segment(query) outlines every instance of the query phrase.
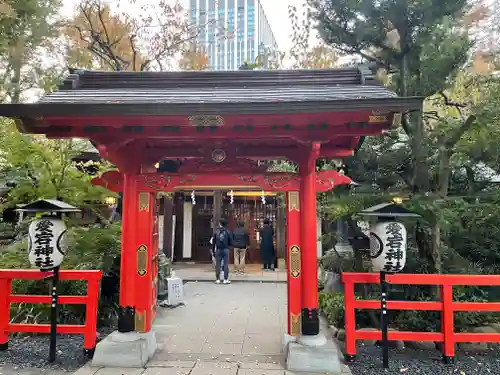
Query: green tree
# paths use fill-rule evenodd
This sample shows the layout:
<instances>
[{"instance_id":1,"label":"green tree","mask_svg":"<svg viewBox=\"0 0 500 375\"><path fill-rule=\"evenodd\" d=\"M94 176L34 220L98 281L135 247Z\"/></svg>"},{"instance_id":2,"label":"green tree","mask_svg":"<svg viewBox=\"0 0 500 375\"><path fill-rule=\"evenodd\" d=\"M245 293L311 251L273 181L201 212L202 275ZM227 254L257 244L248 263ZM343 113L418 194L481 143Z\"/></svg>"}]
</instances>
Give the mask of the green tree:
<instances>
[{"instance_id":1,"label":"green tree","mask_svg":"<svg viewBox=\"0 0 500 375\"><path fill-rule=\"evenodd\" d=\"M90 183L91 176L77 169L73 158L85 150L85 143L80 140L71 139L61 140L48 139L43 136L33 136L20 134L11 121L3 120L0 125L0 137L2 141L0 148L0 178L14 187L9 191L7 203L11 206L17 204L28 203L35 200L44 198L49 199L59 199L79 207L91 207L97 202L102 202L110 193L103 188L95 186Z\"/></svg>"},{"instance_id":2,"label":"green tree","mask_svg":"<svg viewBox=\"0 0 500 375\"><path fill-rule=\"evenodd\" d=\"M385 0L375 3L370 0L352 1L308 0L313 10L310 15L318 24L318 32L325 42L340 51L361 56L364 60L385 71L389 77L389 83L403 96L415 95L428 97L447 88L450 81L466 62L472 44L468 37L467 30L462 23L455 21L464 17L468 13L467 0L431 0L426 2L402 0L393 1ZM424 148L425 131L421 118L417 113L403 117L403 129L410 140L412 152L413 186L414 191L423 193L429 191L429 181L427 159Z\"/></svg>"},{"instance_id":3,"label":"green tree","mask_svg":"<svg viewBox=\"0 0 500 375\"><path fill-rule=\"evenodd\" d=\"M440 97L442 101L438 105L440 111L456 111L458 107L446 97L458 72L466 66L472 44L468 36L468 26L463 20L470 10L465 0L434 0L423 2L406 0L373 2L368 0L354 1L337 1L309 0L313 10L311 14L324 41L338 50L359 56L374 67L383 71L388 84L403 96L419 95L428 98ZM470 130L477 120L476 108L463 104L469 109L453 115L430 119L429 113L436 114L436 103L426 101L424 117L418 113L404 114L402 123L403 133L393 133L391 142L399 145L391 150L395 152L406 151L410 156L399 160L394 172L399 173L410 192L427 196L433 191L443 198L448 193L449 160L458 141ZM428 222L432 224L432 237L431 256L434 262L435 271L441 272L440 249L440 228L437 216L439 209L433 205L429 206L429 201L435 203L437 199L431 194L431 199L424 199ZM438 176L436 185L430 164L432 160L438 160ZM440 150L436 156L434 149Z\"/></svg>"},{"instance_id":4,"label":"green tree","mask_svg":"<svg viewBox=\"0 0 500 375\"><path fill-rule=\"evenodd\" d=\"M8 101L17 103L23 100L23 94L32 89L44 89L52 84L54 77L58 77L60 73L60 63L51 61L49 51L56 49L55 45L58 28L58 14L61 4L60 0L3 0L1 9L5 9L0 14L0 64L1 68L0 81L0 101Z\"/></svg>"}]
</instances>

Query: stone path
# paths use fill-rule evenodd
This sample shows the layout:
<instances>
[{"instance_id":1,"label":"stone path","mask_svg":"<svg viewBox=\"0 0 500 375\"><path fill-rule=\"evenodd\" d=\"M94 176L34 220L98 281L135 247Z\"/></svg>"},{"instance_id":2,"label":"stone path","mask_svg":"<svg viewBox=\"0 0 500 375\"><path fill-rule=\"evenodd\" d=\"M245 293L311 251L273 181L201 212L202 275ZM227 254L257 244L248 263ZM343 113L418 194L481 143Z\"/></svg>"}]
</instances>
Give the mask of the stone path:
<instances>
[{"instance_id":1,"label":"stone path","mask_svg":"<svg viewBox=\"0 0 500 375\"><path fill-rule=\"evenodd\" d=\"M0 375L68 375L68 372L63 370L41 369L18 369L8 365L0 366Z\"/></svg>"},{"instance_id":2,"label":"stone path","mask_svg":"<svg viewBox=\"0 0 500 375\"><path fill-rule=\"evenodd\" d=\"M268 358L271 362L281 359L283 353L282 342L286 327L286 285L275 284L235 283L228 285L216 285L212 283L185 283L186 305L172 310L160 310L155 322L155 329L160 349L152 362L171 360L209 359L218 358L225 361L229 359L237 360L252 359L263 361Z\"/></svg>"},{"instance_id":3,"label":"stone path","mask_svg":"<svg viewBox=\"0 0 500 375\"><path fill-rule=\"evenodd\" d=\"M261 265L251 264L246 267L247 275L237 275L231 272L230 275L231 280L238 282L243 281L247 282L280 283L286 283L287 274L285 270L277 270L273 272L263 272ZM213 282L215 278L214 272L212 266L209 264L174 264L173 268L176 275L185 281L196 281L205 282L203 281ZM233 266L231 264L231 271Z\"/></svg>"},{"instance_id":4,"label":"stone path","mask_svg":"<svg viewBox=\"0 0 500 375\"><path fill-rule=\"evenodd\" d=\"M159 346L159 350L146 369L81 368L75 375L233 375L283 375L287 373L284 369L283 337L286 330L286 284L273 283L234 283L230 285L216 285L212 283L199 283L189 282L185 284L186 305L173 309L159 309L154 328Z\"/></svg>"}]
</instances>

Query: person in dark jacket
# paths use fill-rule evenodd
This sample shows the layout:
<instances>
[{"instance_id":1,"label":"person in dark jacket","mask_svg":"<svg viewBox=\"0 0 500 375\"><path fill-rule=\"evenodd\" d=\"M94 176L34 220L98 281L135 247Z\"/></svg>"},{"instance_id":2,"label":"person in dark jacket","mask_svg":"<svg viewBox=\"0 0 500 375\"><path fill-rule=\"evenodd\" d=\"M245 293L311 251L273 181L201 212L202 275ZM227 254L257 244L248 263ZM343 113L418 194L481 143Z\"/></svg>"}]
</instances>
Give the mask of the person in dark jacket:
<instances>
[{"instance_id":1,"label":"person in dark jacket","mask_svg":"<svg viewBox=\"0 0 500 375\"><path fill-rule=\"evenodd\" d=\"M244 274L245 262L246 253L249 246L250 239L248 231L245 228L245 222L239 222L238 227L234 230L233 235L234 260L235 273Z\"/></svg>"},{"instance_id":2,"label":"person in dark jacket","mask_svg":"<svg viewBox=\"0 0 500 375\"><path fill-rule=\"evenodd\" d=\"M215 232L212 238L213 248L213 254L215 258L216 262L215 272L216 274L216 284L220 284L221 263L223 264L224 272L224 284L229 284L229 248L233 246L233 237L232 233L228 230L227 225L227 221L224 219L219 219L219 226Z\"/></svg>"},{"instance_id":3,"label":"person in dark jacket","mask_svg":"<svg viewBox=\"0 0 500 375\"><path fill-rule=\"evenodd\" d=\"M272 226L270 224L270 220L266 218L264 222L263 228L260 229L260 248L261 258L263 265L264 271L274 271L274 258L275 254L274 243L273 239L274 233Z\"/></svg>"}]
</instances>

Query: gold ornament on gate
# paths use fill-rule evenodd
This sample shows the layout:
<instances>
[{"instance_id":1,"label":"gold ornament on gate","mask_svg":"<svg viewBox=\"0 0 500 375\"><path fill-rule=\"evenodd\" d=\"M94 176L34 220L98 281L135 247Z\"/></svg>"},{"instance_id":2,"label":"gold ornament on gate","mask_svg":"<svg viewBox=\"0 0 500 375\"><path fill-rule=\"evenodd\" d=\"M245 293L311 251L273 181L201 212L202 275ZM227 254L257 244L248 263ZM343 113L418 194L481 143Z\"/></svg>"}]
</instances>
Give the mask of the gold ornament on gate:
<instances>
[{"instance_id":1,"label":"gold ornament on gate","mask_svg":"<svg viewBox=\"0 0 500 375\"><path fill-rule=\"evenodd\" d=\"M148 255L147 246L143 244L138 247L137 252L137 273L140 277L144 277L147 273L147 261Z\"/></svg>"},{"instance_id":2,"label":"gold ornament on gate","mask_svg":"<svg viewBox=\"0 0 500 375\"><path fill-rule=\"evenodd\" d=\"M371 116L369 116L369 123L384 123L388 122L387 113L389 112L377 110L373 110Z\"/></svg>"},{"instance_id":3,"label":"gold ornament on gate","mask_svg":"<svg viewBox=\"0 0 500 375\"><path fill-rule=\"evenodd\" d=\"M288 210L291 211L300 211L300 207L299 192L288 192Z\"/></svg>"},{"instance_id":4,"label":"gold ornament on gate","mask_svg":"<svg viewBox=\"0 0 500 375\"><path fill-rule=\"evenodd\" d=\"M212 160L217 163L221 163L221 162L225 161L226 157L226 152L222 149L214 149L212 153Z\"/></svg>"},{"instance_id":5,"label":"gold ornament on gate","mask_svg":"<svg viewBox=\"0 0 500 375\"><path fill-rule=\"evenodd\" d=\"M139 204L139 212L140 212L144 211L149 212L150 207L149 206L149 193L145 192L140 192L139 195L138 202L139 200L138 206Z\"/></svg>"},{"instance_id":6,"label":"gold ornament on gate","mask_svg":"<svg viewBox=\"0 0 500 375\"><path fill-rule=\"evenodd\" d=\"M290 313L290 320L291 328L290 326L292 336L296 336L300 334L301 330L301 316L300 314L296 314Z\"/></svg>"},{"instance_id":7,"label":"gold ornament on gate","mask_svg":"<svg viewBox=\"0 0 500 375\"><path fill-rule=\"evenodd\" d=\"M219 127L217 126L222 126L226 123L225 122L223 117L219 115L194 115L188 117L188 122L190 126L209 127L214 126Z\"/></svg>"},{"instance_id":8,"label":"gold ornament on gate","mask_svg":"<svg viewBox=\"0 0 500 375\"><path fill-rule=\"evenodd\" d=\"M138 332L142 333L146 332L146 312L137 312L136 310L135 317L135 323L134 321L135 331Z\"/></svg>"},{"instance_id":9,"label":"gold ornament on gate","mask_svg":"<svg viewBox=\"0 0 500 375\"><path fill-rule=\"evenodd\" d=\"M297 245L293 245L290 249L289 254L290 266L290 270L289 270L291 278L297 278L300 276L301 270L301 260L300 249Z\"/></svg>"}]
</instances>

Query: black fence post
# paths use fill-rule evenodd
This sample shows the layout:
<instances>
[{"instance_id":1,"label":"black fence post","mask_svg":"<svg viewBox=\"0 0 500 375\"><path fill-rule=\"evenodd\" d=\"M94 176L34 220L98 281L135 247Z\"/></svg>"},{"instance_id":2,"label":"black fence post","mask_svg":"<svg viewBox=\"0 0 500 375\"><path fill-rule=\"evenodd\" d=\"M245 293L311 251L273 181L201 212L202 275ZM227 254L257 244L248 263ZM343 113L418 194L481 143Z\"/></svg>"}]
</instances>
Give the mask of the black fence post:
<instances>
[{"instance_id":1,"label":"black fence post","mask_svg":"<svg viewBox=\"0 0 500 375\"><path fill-rule=\"evenodd\" d=\"M389 368L389 352L388 329L388 312L387 305L388 285L386 279L386 272L381 270L380 275L381 301L381 326L382 338L381 342L382 352L383 368Z\"/></svg>"},{"instance_id":2,"label":"black fence post","mask_svg":"<svg viewBox=\"0 0 500 375\"><path fill-rule=\"evenodd\" d=\"M51 302L50 330L50 339L49 358L49 362L52 363L55 361L56 357L57 325L58 319L57 313L58 301L58 295L57 290L59 278L59 267L55 267L53 271L52 283Z\"/></svg>"}]
</instances>

